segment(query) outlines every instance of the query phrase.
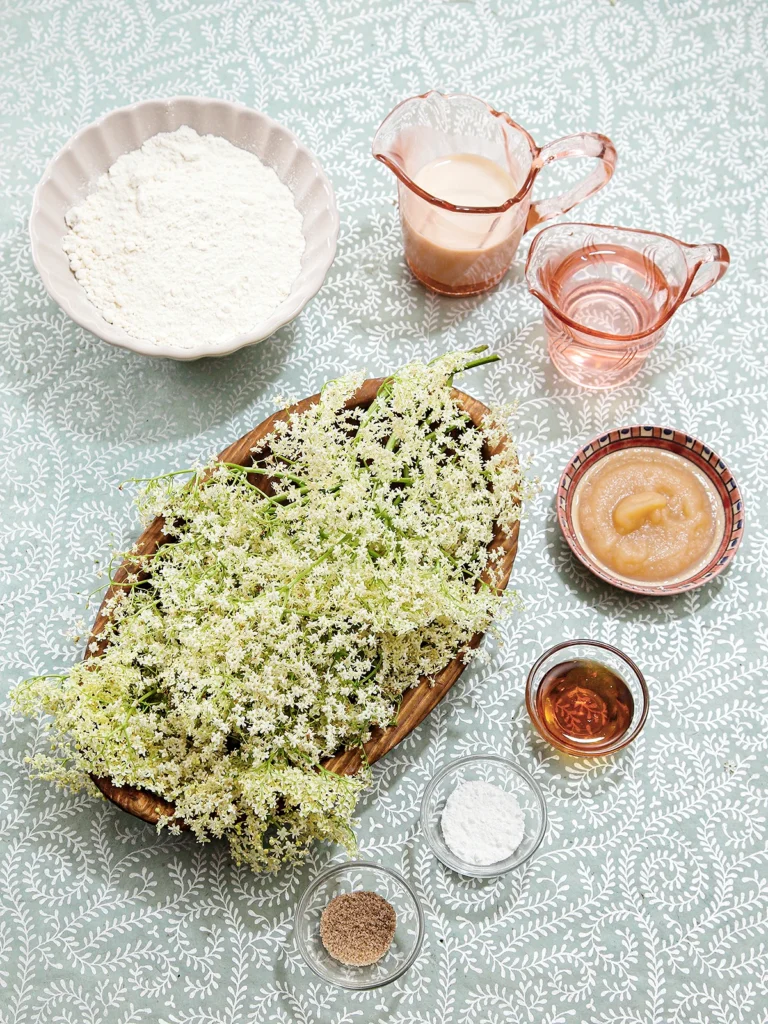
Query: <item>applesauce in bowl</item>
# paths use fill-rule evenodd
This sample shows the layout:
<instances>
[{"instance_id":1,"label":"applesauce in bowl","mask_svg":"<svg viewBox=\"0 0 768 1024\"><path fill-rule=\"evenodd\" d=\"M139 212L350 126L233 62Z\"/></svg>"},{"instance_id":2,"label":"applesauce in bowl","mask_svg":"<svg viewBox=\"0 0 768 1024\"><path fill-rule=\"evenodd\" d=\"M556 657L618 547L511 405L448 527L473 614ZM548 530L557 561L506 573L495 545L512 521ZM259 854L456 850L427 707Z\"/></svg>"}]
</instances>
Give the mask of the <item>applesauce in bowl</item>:
<instances>
[{"instance_id":1,"label":"applesauce in bowl","mask_svg":"<svg viewBox=\"0 0 768 1024\"><path fill-rule=\"evenodd\" d=\"M723 571L733 558L740 543L744 526L743 500L737 484L726 464L708 445L686 433L665 427L633 426L612 430L594 439L575 454L562 474L556 497L557 516L564 538L577 558L599 578L615 586L641 595L669 595L699 587Z\"/></svg>"},{"instance_id":2,"label":"applesauce in bowl","mask_svg":"<svg viewBox=\"0 0 768 1024\"><path fill-rule=\"evenodd\" d=\"M628 580L670 584L689 577L709 561L717 548L723 535L725 518L722 503L714 486L701 470L677 453L650 447L634 446L610 454L589 469L581 480L572 508L574 529L585 549L611 573Z\"/></svg>"}]
</instances>

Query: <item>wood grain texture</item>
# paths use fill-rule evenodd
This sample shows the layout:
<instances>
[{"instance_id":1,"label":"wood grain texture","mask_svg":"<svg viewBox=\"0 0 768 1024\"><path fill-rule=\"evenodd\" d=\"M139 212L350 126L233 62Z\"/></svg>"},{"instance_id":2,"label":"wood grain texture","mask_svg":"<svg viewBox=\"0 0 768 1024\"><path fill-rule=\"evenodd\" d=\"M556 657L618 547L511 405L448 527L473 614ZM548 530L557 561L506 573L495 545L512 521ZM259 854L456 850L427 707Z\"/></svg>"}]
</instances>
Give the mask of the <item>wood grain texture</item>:
<instances>
[{"instance_id":1,"label":"wood grain texture","mask_svg":"<svg viewBox=\"0 0 768 1024\"><path fill-rule=\"evenodd\" d=\"M427 716L459 678L466 667L463 659L456 657L437 676L421 679L420 683L404 694L396 723L388 728L375 730L364 748L366 761L374 763L411 733ZM93 776L93 781L106 798L128 813L154 824L163 816L173 816L174 807L157 795L128 786L117 787L108 779ZM218 460L245 466L252 464L252 448L272 432L275 423L293 412L303 412L318 401L320 395L314 395L282 411L275 413L220 453ZM517 550L519 524L515 523L509 534L497 529L488 552L501 551L501 588L507 587ZM98 640L108 620L107 602L134 567L131 559L127 559L116 572L113 586L107 591L94 623L89 644L96 641L97 649L92 652L87 648L86 658L100 655L105 642ZM324 762L325 767L339 774L353 774L360 769L363 762L361 751L356 748L341 752ZM153 553L163 540L163 519L157 517L137 540L136 551L143 555ZM486 406L455 388L452 394L476 426L489 411ZM347 404L347 408L368 407L384 378L366 380ZM255 475L249 480L269 493L269 480ZM469 646L474 649L481 641L484 634L478 633L471 640ZM486 451L486 457L491 456L498 448Z\"/></svg>"}]
</instances>

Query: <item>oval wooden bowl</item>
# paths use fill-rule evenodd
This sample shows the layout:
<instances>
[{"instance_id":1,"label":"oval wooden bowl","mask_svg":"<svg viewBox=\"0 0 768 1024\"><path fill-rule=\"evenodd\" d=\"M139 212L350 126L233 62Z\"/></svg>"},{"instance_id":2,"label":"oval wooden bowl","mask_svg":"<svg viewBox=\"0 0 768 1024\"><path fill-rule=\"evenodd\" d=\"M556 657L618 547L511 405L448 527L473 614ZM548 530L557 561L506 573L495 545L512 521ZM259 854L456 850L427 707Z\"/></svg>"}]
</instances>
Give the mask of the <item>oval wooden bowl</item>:
<instances>
[{"instance_id":1,"label":"oval wooden bowl","mask_svg":"<svg viewBox=\"0 0 768 1024\"><path fill-rule=\"evenodd\" d=\"M418 685L405 692L395 724L383 729L375 729L364 748L367 761L372 764L393 748L418 726L459 678L465 667L465 661L457 656L436 676L422 678ZM173 805L151 793L128 786L116 787L108 778L92 777L95 783L104 796L123 810L155 825L162 816L172 817L175 812ZM314 395L283 411L275 413L220 453L219 460L246 466L251 465L253 447L272 432L275 424L292 412L303 412L318 401L320 395ZM517 521L509 533L496 530L488 552L504 551L501 566L501 589L505 588L509 580L517 550L519 527ZM324 762L325 767L340 774L355 774L364 762L360 750L354 748L343 751ZM95 620L85 658L98 656L104 648L99 638L109 617L104 610L116 587L109 587ZM140 536L136 545L137 552L142 555L154 553L162 541L163 520L158 516ZM477 427L489 410L483 404L454 388L453 396ZM370 405L384 378L367 380L347 403L347 408ZM113 577L117 587L131 571L131 561L126 559ZM269 493L269 480L255 475L249 480ZM472 636L468 646L474 649L482 641L483 632ZM499 447L485 452L488 457L503 448L505 441ZM97 650L90 652L90 642L97 642Z\"/></svg>"}]
</instances>

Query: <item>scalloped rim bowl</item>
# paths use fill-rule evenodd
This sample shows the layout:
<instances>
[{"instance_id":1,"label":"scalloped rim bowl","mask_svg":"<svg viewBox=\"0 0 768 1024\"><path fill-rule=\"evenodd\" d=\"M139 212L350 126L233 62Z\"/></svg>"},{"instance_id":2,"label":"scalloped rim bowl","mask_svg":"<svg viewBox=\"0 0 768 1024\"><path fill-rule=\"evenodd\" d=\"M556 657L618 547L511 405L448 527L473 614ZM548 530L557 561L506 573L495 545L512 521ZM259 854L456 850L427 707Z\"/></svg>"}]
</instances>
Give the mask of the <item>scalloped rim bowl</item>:
<instances>
[{"instance_id":1,"label":"scalloped rim bowl","mask_svg":"<svg viewBox=\"0 0 768 1024\"><path fill-rule=\"evenodd\" d=\"M572 457L562 474L555 499L558 522L564 538L576 558L598 578L620 589L644 596L671 596L702 586L725 570L732 561L741 542L744 528L744 502L738 485L727 465L708 445L689 434L672 428L643 425L637 425L609 431L592 440ZM580 542L574 527L572 509L575 492L585 473L600 460L609 454L631 447L655 447L683 456L708 477L719 495L724 511L724 532L717 549L708 563L688 578L672 583L655 583L634 582L615 575L598 563Z\"/></svg>"},{"instance_id":2,"label":"scalloped rim bowl","mask_svg":"<svg viewBox=\"0 0 768 1024\"><path fill-rule=\"evenodd\" d=\"M49 294L75 322L108 343L145 355L183 360L226 355L263 340L295 318L318 291L335 256L339 221L333 190L317 159L290 131L259 111L224 100L180 96L166 99L144 101L112 111L76 133L49 164L35 191L29 225L33 261ZM71 271L62 244L65 212L82 199L119 156L140 147L146 140L159 133L173 131L186 124L201 134L213 134L257 155L290 188L302 217L306 246L299 275L289 295L268 318L248 332L219 343L201 344L186 349L134 339L120 328L108 323L98 312Z\"/></svg>"}]
</instances>

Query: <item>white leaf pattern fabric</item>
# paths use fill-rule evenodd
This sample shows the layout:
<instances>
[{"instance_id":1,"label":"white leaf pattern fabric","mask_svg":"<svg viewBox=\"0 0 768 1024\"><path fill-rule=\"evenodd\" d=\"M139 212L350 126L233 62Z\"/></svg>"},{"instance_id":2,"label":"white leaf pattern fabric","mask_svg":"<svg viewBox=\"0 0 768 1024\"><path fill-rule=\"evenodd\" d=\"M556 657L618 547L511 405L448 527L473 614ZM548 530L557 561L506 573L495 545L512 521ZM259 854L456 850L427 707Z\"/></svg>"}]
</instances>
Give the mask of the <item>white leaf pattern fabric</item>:
<instances>
[{"instance_id":1,"label":"white leaf pattern fabric","mask_svg":"<svg viewBox=\"0 0 768 1024\"><path fill-rule=\"evenodd\" d=\"M758 0L528 0L374 0L18 0L0 7L0 188L0 455L3 484L0 542L2 697L0 708L0 1024L262 1024L475 1024L699 1024L762 1024L768 1007L766 823L768 521L766 517L768 141L768 5ZM264 879L232 865L223 846L161 835L109 805L29 781L23 759L44 745L40 728L9 713L6 690L25 675L65 668L78 653L65 633L80 617L112 549L129 545L139 528L121 479L163 472L216 452L273 411L276 396L303 396L352 367L378 375L406 360L484 342L502 354L502 363L470 374L461 385L484 401L517 400L517 439L542 487L526 518L513 578L527 609L502 625L506 640L487 666L475 664L421 728L379 764L360 808L361 853L400 869L414 882L427 910L427 937L416 968L387 990L353 994L327 987L307 971L292 936L293 908L308 878L340 852L315 847L307 863ZM300 318L272 339L219 362L160 363L111 348L79 329L47 298L30 260L27 227L33 189L51 155L79 128L110 109L142 99L184 93L222 97L260 108L289 127L316 152L336 188L342 223L338 255L325 285ZM396 102L428 88L470 92L511 113L541 143L572 132L595 129L612 137L620 154L615 179L570 218L649 228L692 242L723 241L733 262L724 282L682 310L636 380L616 393L586 395L555 374L548 361L540 308L521 276L529 235L511 272L494 292L472 299L447 300L423 291L404 268L393 177L369 156L373 130ZM578 446L607 428L640 422L671 425L706 439L727 460L745 493L746 539L731 570L706 588L667 600L640 599L602 586L574 561L560 537L552 504L559 473ZM418 805L427 778L453 757L488 749L516 758L544 786L551 830L526 869L492 882L463 881L437 864L418 831ZM639 741L606 761L565 761L531 733L522 698L527 669L545 646L575 636L600 637L635 656L651 685L651 714ZM562 164L542 173L540 195L556 191Z\"/></svg>"}]
</instances>

